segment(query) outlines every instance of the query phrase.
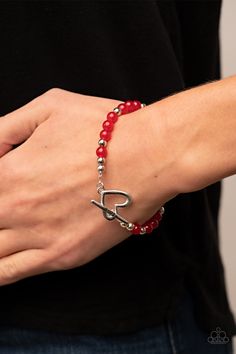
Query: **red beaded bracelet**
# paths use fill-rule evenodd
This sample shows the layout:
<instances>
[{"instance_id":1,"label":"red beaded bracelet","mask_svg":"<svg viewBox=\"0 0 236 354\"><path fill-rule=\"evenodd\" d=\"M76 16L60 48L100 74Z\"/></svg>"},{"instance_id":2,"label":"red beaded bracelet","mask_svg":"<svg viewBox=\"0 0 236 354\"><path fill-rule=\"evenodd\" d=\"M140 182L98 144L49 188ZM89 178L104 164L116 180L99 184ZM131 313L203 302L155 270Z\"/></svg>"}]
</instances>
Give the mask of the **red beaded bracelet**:
<instances>
[{"instance_id":1,"label":"red beaded bracelet","mask_svg":"<svg viewBox=\"0 0 236 354\"><path fill-rule=\"evenodd\" d=\"M120 224L124 228L125 228L133 234L139 235L151 233L154 229L158 227L164 213L164 207L162 207L147 221L143 224L133 223L128 221L119 214L118 211L119 208L123 208L131 204L132 200L128 193L120 190L106 190L102 181L102 178L104 170L105 159L107 156L107 149L106 147L108 142L111 138L111 133L114 127L114 125L118 120L120 116L126 114L131 113L139 109L144 107L145 105L136 100L132 101L129 100L125 102L118 105L118 107L114 108L113 112L109 112L106 119L102 125L103 129L100 133L100 139L98 142L99 146L96 151L98 166L98 178L97 191L100 196L100 203L95 200L91 200L91 202L102 210L105 218L110 221L116 219ZM124 197L125 199L124 203L115 204L114 209L109 209L105 204L105 199L107 195L118 195Z\"/></svg>"}]
</instances>

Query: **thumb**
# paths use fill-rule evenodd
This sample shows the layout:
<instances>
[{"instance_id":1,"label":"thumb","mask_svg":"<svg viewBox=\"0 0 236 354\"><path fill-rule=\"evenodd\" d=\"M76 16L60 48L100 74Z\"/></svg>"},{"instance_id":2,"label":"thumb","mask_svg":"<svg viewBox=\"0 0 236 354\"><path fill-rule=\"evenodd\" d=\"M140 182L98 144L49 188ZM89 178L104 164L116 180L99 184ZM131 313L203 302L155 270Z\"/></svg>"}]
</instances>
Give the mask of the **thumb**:
<instances>
[{"instance_id":1,"label":"thumb","mask_svg":"<svg viewBox=\"0 0 236 354\"><path fill-rule=\"evenodd\" d=\"M0 157L1 157L12 149L13 146L21 143L28 139L33 133L36 128L48 118L50 114L49 105L45 103L44 95L38 97L32 101L18 109L0 118Z\"/></svg>"}]
</instances>

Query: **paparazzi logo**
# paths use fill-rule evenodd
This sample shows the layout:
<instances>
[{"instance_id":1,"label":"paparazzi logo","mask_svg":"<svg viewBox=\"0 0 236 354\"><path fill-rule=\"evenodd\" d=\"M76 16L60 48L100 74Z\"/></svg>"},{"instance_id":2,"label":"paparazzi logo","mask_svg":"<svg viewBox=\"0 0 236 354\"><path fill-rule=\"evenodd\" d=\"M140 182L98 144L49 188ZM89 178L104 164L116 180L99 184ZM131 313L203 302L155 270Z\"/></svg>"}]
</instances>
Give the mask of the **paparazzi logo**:
<instances>
[{"instance_id":1,"label":"paparazzi logo","mask_svg":"<svg viewBox=\"0 0 236 354\"><path fill-rule=\"evenodd\" d=\"M222 328L218 327L217 326L216 330L212 331L207 339L208 343L213 344L227 344L229 341L229 337L227 337L226 332L220 329Z\"/></svg>"}]
</instances>

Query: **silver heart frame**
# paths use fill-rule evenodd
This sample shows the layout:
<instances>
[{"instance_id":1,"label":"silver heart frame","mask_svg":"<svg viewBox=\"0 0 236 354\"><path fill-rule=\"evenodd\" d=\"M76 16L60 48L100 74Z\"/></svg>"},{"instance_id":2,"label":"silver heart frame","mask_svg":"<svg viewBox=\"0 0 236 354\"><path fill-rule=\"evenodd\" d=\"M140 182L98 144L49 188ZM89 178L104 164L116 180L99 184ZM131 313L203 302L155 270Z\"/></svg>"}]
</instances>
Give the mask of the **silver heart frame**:
<instances>
[{"instance_id":1,"label":"silver heart frame","mask_svg":"<svg viewBox=\"0 0 236 354\"><path fill-rule=\"evenodd\" d=\"M91 204L92 203L98 207L103 210L103 214L106 219L110 221L117 219L122 222L126 224L130 223L120 215L118 211L119 208L123 208L128 206L132 203L132 199L128 193L120 190L109 190L101 189L103 190L99 190L100 198L100 203L95 200L91 200ZM125 197L127 199L122 203L115 203L114 205L114 209L109 209L105 204L105 197L108 195L117 195Z\"/></svg>"}]
</instances>

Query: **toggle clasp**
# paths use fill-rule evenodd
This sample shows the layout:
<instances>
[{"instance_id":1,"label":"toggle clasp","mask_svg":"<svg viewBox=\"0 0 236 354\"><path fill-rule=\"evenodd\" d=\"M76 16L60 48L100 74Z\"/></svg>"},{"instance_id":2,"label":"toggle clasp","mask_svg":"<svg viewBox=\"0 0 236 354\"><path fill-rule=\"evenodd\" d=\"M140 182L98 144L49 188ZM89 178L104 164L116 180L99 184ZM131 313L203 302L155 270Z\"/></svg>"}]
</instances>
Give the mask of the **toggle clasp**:
<instances>
[{"instance_id":1,"label":"toggle clasp","mask_svg":"<svg viewBox=\"0 0 236 354\"><path fill-rule=\"evenodd\" d=\"M95 205L102 210L103 210L103 214L106 219L110 221L116 219L126 224L130 223L120 215L118 211L119 208L123 208L130 205L132 203L132 199L129 195L129 194L123 191L117 190L107 190L100 188L98 192L99 192L100 196L100 202L99 202L95 200L91 200L91 203ZM114 209L111 209L105 206L105 199L107 195L118 195L124 197L125 197L125 201L122 203L115 203L114 205Z\"/></svg>"}]
</instances>

